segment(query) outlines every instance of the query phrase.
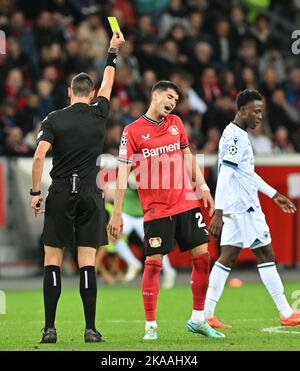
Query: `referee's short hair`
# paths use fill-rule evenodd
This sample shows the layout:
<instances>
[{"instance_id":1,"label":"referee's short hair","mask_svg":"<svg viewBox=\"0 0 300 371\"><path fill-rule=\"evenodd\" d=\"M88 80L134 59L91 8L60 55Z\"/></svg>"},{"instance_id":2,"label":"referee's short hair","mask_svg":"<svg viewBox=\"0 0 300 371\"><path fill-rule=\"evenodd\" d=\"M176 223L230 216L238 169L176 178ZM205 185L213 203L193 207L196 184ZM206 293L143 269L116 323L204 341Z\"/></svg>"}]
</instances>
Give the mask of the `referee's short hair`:
<instances>
[{"instance_id":1,"label":"referee's short hair","mask_svg":"<svg viewBox=\"0 0 300 371\"><path fill-rule=\"evenodd\" d=\"M170 81L166 80L163 80L159 81L152 87L151 94L155 91L165 91L168 89L173 89L178 95L180 99L181 96L181 92L178 86L174 83Z\"/></svg>"},{"instance_id":2,"label":"referee's short hair","mask_svg":"<svg viewBox=\"0 0 300 371\"><path fill-rule=\"evenodd\" d=\"M246 105L246 104L255 100L257 100L262 101L263 99L262 95L256 90L245 89L245 90L239 92L236 99L237 106L238 110L242 107Z\"/></svg>"},{"instance_id":3,"label":"referee's short hair","mask_svg":"<svg viewBox=\"0 0 300 371\"><path fill-rule=\"evenodd\" d=\"M73 77L72 81L71 82L71 88L74 95L78 97L87 97L94 89L94 85L92 80L88 74L82 72Z\"/></svg>"}]
</instances>

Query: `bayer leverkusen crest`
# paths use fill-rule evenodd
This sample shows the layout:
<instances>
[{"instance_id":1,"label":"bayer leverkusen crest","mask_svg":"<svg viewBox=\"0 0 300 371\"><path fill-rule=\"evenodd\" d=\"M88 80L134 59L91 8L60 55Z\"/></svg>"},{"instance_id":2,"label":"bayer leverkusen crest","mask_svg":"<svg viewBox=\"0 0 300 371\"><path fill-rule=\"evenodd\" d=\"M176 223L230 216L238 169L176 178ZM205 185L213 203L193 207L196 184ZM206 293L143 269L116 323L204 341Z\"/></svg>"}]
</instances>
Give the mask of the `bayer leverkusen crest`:
<instances>
[{"instance_id":1,"label":"bayer leverkusen crest","mask_svg":"<svg viewBox=\"0 0 300 371\"><path fill-rule=\"evenodd\" d=\"M161 246L161 243L162 241L160 237L152 237L154 238L150 238L149 241L150 247L155 248L157 248Z\"/></svg>"},{"instance_id":2,"label":"bayer leverkusen crest","mask_svg":"<svg viewBox=\"0 0 300 371\"><path fill-rule=\"evenodd\" d=\"M169 127L169 132L170 130L171 135L178 135L179 132L177 126L173 126L175 125Z\"/></svg>"}]
</instances>

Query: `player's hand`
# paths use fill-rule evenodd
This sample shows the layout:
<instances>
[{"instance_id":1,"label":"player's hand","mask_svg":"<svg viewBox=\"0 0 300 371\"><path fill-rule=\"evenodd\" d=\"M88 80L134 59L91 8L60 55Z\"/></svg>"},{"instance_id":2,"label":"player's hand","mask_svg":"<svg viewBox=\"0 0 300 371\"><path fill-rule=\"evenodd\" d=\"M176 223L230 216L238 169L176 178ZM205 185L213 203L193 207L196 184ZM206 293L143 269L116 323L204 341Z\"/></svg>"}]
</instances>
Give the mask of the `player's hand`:
<instances>
[{"instance_id":1,"label":"player's hand","mask_svg":"<svg viewBox=\"0 0 300 371\"><path fill-rule=\"evenodd\" d=\"M45 211L42 208L43 202L43 198L39 195L37 196L32 196L31 205L32 208L35 215L36 218L37 216L37 215L42 213Z\"/></svg>"},{"instance_id":2,"label":"player's hand","mask_svg":"<svg viewBox=\"0 0 300 371\"><path fill-rule=\"evenodd\" d=\"M114 32L110 42L110 47L115 48L120 48L125 42L124 36L123 36L122 32Z\"/></svg>"},{"instance_id":3,"label":"player's hand","mask_svg":"<svg viewBox=\"0 0 300 371\"><path fill-rule=\"evenodd\" d=\"M286 213L294 214L297 210L295 206L288 198L277 192L273 198L273 201Z\"/></svg>"},{"instance_id":4,"label":"player's hand","mask_svg":"<svg viewBox=\"0 0 300 371\"><path fill-rule=\"evenodd\" d=\"M219 210L216 210L210 224L209 229L208 229L210 234L216 239L219 237L223 224L222 217L223 212Z\"/></svg>"},{"instance_id":5,"label":"player's hand","mask_svg":"<svg viewBox=\"0 0 300 371\"><path fill-rule=\"evenodd\" d=\"M114 240L118 239L123 232L123 219L121 214L117 214L113 213L112 217L109 223L107 228L110 235Z\"/></svg>"},{"instance_id":6,"label":"player's hand","mask_svg":"<svg viewBox=\"0 0 300 371\"><path fill-rule=\"evenodd\" d=\"M210 191L204 191L203 194L203 200L204 206L206 209L209 205L209 216L212 216L215 210L215 206L214 201L211 195Z\"/></svg>"}]
</instances>

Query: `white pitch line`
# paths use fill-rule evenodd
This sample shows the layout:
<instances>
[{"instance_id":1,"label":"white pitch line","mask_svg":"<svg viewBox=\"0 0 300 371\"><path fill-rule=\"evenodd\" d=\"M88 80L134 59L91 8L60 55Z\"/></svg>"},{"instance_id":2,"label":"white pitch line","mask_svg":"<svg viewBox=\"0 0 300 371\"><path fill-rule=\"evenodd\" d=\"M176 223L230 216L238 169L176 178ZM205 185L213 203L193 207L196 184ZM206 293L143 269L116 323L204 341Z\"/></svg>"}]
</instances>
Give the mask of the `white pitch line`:
<instances>
[{"instance_id":1,"label":"white pitch line","mask_svg":"<svg viewBox=\"0 0 300 371\"><path fill-rule=\"evenodd\" d=\"M300 328L299 326L299 331L287 330L286 327L278 326L279 327L275 327L265 328L260 331L264 332L273 333L277 333L284 334L282 333L289 334L296 334L300 335Z\"/></svg>"}]
</instances>

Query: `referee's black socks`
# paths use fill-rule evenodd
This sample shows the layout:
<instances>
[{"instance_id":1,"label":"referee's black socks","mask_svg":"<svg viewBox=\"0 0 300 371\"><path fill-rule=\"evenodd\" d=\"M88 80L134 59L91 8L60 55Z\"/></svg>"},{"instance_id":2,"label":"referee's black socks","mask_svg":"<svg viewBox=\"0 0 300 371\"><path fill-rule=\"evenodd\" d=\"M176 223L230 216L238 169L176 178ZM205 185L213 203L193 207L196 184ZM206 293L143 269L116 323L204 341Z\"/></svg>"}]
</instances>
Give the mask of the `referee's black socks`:
<instances>
[{"instance_id":1,"label":"referee's black socks","mask_svg":"<svg viewBox=\"0 0 300 371\"><path fill-rule=\"evenodd\" d=\"M44 267L44 274L43 289L44 297L45 319L45 332L49 328L54 328L55 318L57 305L61 292L61 270L59 266L53 265L49 265Z\"/></svg>"},{"instance_id":2,"label":"referee's black socks","mask_svg":"<svg viewBox=\"0 0 300 371\"><path fill-rule=\"evenodd\" d=\"M82 299L84 310L86 325L86 329L92 329L96 332L95 323L96 308L97 286L95 268L94 266L87 266L80 268L80 294Z\"/></svg>"}]
</instances>

